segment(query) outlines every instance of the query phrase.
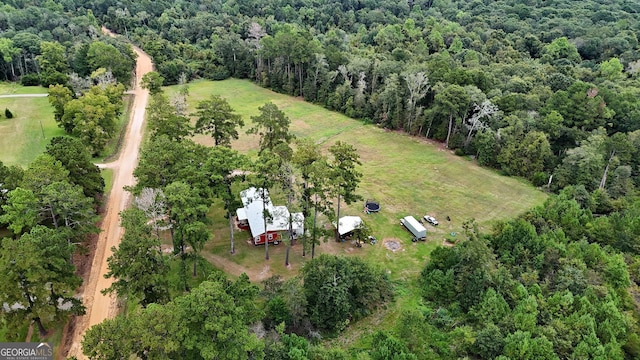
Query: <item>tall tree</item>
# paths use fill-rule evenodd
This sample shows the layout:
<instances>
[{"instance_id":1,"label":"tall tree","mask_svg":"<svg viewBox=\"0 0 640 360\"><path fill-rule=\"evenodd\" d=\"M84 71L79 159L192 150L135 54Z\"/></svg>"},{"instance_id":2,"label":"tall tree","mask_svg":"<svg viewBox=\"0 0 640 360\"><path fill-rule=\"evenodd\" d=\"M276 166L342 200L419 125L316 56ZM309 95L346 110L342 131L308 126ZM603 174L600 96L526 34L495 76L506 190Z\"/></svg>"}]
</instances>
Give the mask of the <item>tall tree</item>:
<instances>
[{"instance_id":1,"label":"tall tree","mask_svg":"<svg viewBox=\"0 0 640 360\"><path fill-rule=\"evenodd\" d=\"M24 172L24 175L20 186L33 192L38 198L42 194L44 187L55 182L61 181L65 182L69 182L69 171L64 168L61 162L57 160L49 154L42 154L35 159Z\"/></svg>"},{"instance_id":2,"label":"tall tree","mask_svg":"<svg viewBox=\"0 0 640 360\"><path fill-rule=\"evenodd\" d=\"M441 107L449 116L448 128L445 144L449 148L449 143L454 127L454 121L461 121L462 116L466 113L469 103L469 96L463 87L453 84L455 85L448 85L440 92L436 93L435 100L436 106Z\"/></svg>"},{"instance_id":3,"label":"tall tree","mask_svg":"<svg viewBox=\"0 0 640 360\"><path fill-rule=\"evenodd\" d=\"M46 86L59 84L63 85L67 83L70 69L65 56L66 48L58 42L50 42L46 41L40 43L40 54L36 58L40 68L40 72L41 82L43 86Z\"/></svg>"},{"instance_id":4,"label":"tall tree","mask_svg":"<svg viewBox=\"0 0 640 360\"><path fill-rule=\"evenodd\" d=\"M633 147L627 135L622 133L616 133L606 139L602 150L604 153L604 157L606 164L599 186L599 189L604 189L607 182L607 178L609 170L616 158L626 162L629 160L633 151Z\"/></svg>"},{"instance_id":5,"label":"tall tree","mask_svg":"<svg viewBox=\"0 0 640 360\"><path fill-rule=\"evenodd\" d=\"M92 155L97 155L103 150L108 140L114 136L116 129L116 120L120 110L118 103L124 89L120 87L108 87L104 89L115 89L113 94L111 91L103 91L98 87L93 87L93 89L80 98L72 100L65 105L64 114L62 118L62 122L67 128L67 124L74 124L70 126L72 134L80 138L83 142L90 150Z\"/></svg>"},{"instance_id":6,"label":"tall tree","mask_svg":"<svg viewBox=\"0 0 640 360\"><path fill-rule=\"evenodd\" d=\"M12 231L15 235L19 235L30 230L40 222L38 200L31 190L25 189L20 187L8 192L4 205L2 205L3 213L0 217L0 223L7 224L7 228Z\"/></svg>"},{"instance_id":7,"label":"tall tree","mask_svg":"<svg viewBox=\"0 0 640 360\"><path fill-rule=\"evenodd\" d=\"M165 303L168 299L168 286L166 278L169 268L160 246L160 239L152 235L151 229L147 223L147 218L142 210L134 209L127 209L121 213L121 219L122 225L125 230L123 237L118 247L112 247L113 254L107 259L108 271L104 278L114 278L112 286L102 291L106 293L116 292L119 297L131 296L138 299L144 308L152 303Z\"/></svg>"},{"instance_id":8,"label":"tall tree","mask_svg":"<svg viewBox=\"0 0 640 360\"><path fill-rule=\"evenodd\" d=\"M280 143L289 144L294 139L294 135L290 133L290 119L274 104L270 102L259 108L260 115L251 117L254 126L247 131L248 134L257 134L260 138L259 142L260 146L259 154L268 149L274 150Z\"/></svg>"},{"instance_id":9,"label":"tall tree","mask_svg":"<svg viewBox=\"0 0 640 360\"><path fill-rule=\"evenodd\" d=\"M185 250L186 246L190 241L199 242L204 238L200 227L196 229L190 228L191 224L198 222L204 223L208 221L206 216L211 205L210 199L202 197L198 189L184 182L177 181L170 184L166 187L165 191L170 217L171 233L174 246L174 252L180 254L181 260L181 275L183 279L185 290L188 291L186 267L186 255Z\"/></svg>"},{"instance_id":10,"label":"tall tree","mask_svg":"<svg viewBox=\"0 0 640 360\"><path fill-rule=\"evenodd\" d=\"M310 138L301 138L296 141L296 148L293 154L293 162L298 168L301 174L302 182L302 195L301 193L302 210L304 217L307 218L310 216L311 187L310 180L312 171L312 167L315 162L321 160L322 156L319 145L315 144Z\"/></svg>"},{"instance_id":11,"label":"tall tree","mask_svg":"<svg viewBox=\"0 0 640 360\"><path fill-rule=\"evenodd\" d=\"M201 221L195 221L189 223L185 225L183 230L185 242L191 246L193 255L193 277L197 277L197 265L199 258L200 252L204 246L205 243L211 239L211 234L205 223Z\"/></svg>"},{"instance_id":12,"label":"tall tree","mask_svg":"<svg viewBox=\"0 0 640 360\"><path fill-rule=\"evenodd\" d=\"M135 54L129 45L122 51L115 46L101 41L93 41L88 49L86 59L89 66L92 71L101 68L111 71L118 81L127 87L131 82L132 74L135 64Z\"/></svg>"},{"instance_id":13,"label":"tall tree","mask_svg":"<svg viewBox=\"0 0 640 360\"><path fill-rule=\"evenodd\" d=\"M151 71L143 75L142 80L142 88L149 90L149 94L152 96L162 92L162 87L164 82L164 78L156 71Z\"/></svg>"},{"instance_id":14,"label":"tall tree","mask_svg":"<svg viewBox=\"0 0 640 360\"><path fill-rule=\"evenodd\" d=\"M13 80L16 78L16 74L14 66L14 62L22 50L14 46L14 42L10 39L6 38L0 38L0 54L5 63L9 63L11 70L11 79L7 80Z\"/></svg>"},{"instance_id":15,"label":"tall tree","mask_svg":"<svg viewBox=\"0 0 640 360\"><path fill-rule=\"evenodd\" d=\"M409 95L407 99L407 121L405 127L405 131L409 132L413 131L414 122L417 116L417 105L426 95L430 87L428 76L423 72L419 72L415 73L410 73L404 74L404 77Z\"/></svg>"},{"instance_id":16,"label":"tall tree","mask_svg":"<svg viewBox=\"0 0 640 360\"><path fill-rule=\"evenodd\" d=\"M253 175L251 181L255 183L258 187L257 194L258 199L262 202L262 213L265 242L265 260L269 260L269 243L267 233L267 225L274 215L269 210L272 204L270 204L269 190L275 186L282 162L280 157L275 152L270 149L265 149L255 161Z\"/></svg>"},{"instance_id":17,"label":"tall tree","mask_svg":"<svg viewBox=\"0 0 640 360\"><path fill-rule=\"evenodd\" d=\"M191 115L197 117L195 129L196 133L210 134L214 141L214 146L225 146L230 147L232 139L238 139L238 133L237 128L245 125L240 115L236 114L226 100L217 95L212 95L209 99L201 101L196 106L197 111Z\"/></svg>"},{"instance_id":18,"label":"tall tree","mask_svg":"<svg viewBox=\"0 0 640 360\"><path fill-rule=\"evenodd\" d=\"M320 153L320 147L308 138L301 138L296 143L297 146L292 158L293 164L297 167L301 174L302 182L300 185L302 187L301 194L301 201L302 213L305 221L305 225L309 223L312 206L314 210L312 234L312 259L314 254L316 239L316 234L315 221L317 217L318 206L318 193L324 199L325 192L321 190L320 183L324 184L324 179L326 179L326 173L319 170L322 169L327 170L327 159ZM303 236L303 246L302 255L305 256L307 246L306 242L307 238L306 232ZM312 195L315 195L315 200L312 202Z\"/></svg>"},{"instance_id":19,"label":"tall tree","mask_svg":"<svg viewBox=\"0 0 640 360\"><path fill-rule=\"evenodd\" d=\"M3 239L0 255L0 270L3 275L0 280L0 301L4 304L10 304L11 311L1 311L0 316L9 324L9 328L17 329L26 322L33 320L37 324L41 337L45 336L47 331L43 324L52 320L57 317L65 318L72 314L84 314L84 308L79 300L72 297L75 291L82 281L80 277L75 274L75 268L68 260L73 252L73 247L68 244L63 233L59 231L41 226L36 226L17 240L9 239Z\"/></svg>"},{"instance_id":20,"label":"tall tree","mask_svg":"<svg viewBox=\"0 0 640 360\"><path fill-rule=\"evenodd\" d=\"M147 218L151 223L157 238L160 238L160 229L164 230L165 217L167 213L166 197L161 189L147 188L143 188L138 196L134 197L134 202L138 208L144 212Z\"/></svg>"},{"instance_id":21,"label":"tall tree","mask_svg":"<svg viewBox=\"0 0 640 360\"><path fill-rule=\"evenodd\" d=\"M213 359L228 360L262 358L264 344L249 329L248 325L257 321L261 316L256 305L257 286L248 283L248 278L244 275L234 282L227 281L224 276L213 274L208 281L203 282L191 292L177 298L165 305L152 304L146 308L140 310L128 319L121 316L108 320L91 328L85 336L82 345L84 354L99 359L129 358L133 355L147 359L164 358Z\"/></svg>"},{"instance_id":22,"label":"tall tree","mask_svg":"<svg viewBox=\"0 0 640 360\"><path fill-rule=\"evenodd\" d=\"M67 87L59 84L55 85L49 85L48 99L49 103L54 107L54 115L55 119L59 126L63 128L65 132L70 133L74 127L72 122L67 123L63 123L62 120L64 113L64 109L67 103L69 103L73 98L73 94L71 90Z\"/></svg>"},{"instance_id":23,"label":"tall tree","mask_svg":"<svg viewBox=\"0 0 640 360\"><path fill-rule=\"evenodd\" d=\"M227 212L226 216L229 222L230 236L230 253L235 254L234 236L233 215L235 209L243 206L233 193L231 187L234 182L243 179L245 174L244 169L249 168L249 160L245 156L230 148L218 146L209 149L209 155L204 166L208 175L214 193L224 201L225 209Z\"/></svg>"},{"instance_id":24,"label":"tall tree","mask_svg":"<svg viewBox=\"0 0 640 360\"><path fill-rule=\"evenodd\" d=\"M98 233L99 229L94 224L99 220L94 209L93 199L85 196L80 186L74 185L67 182L55 182L44 187L40 198L42 217L50 219L56 229L63 227L70 231L69 243L73 237L78 240L83 240L84 236L91 233Z\"/></svg>"},{"instance_id":25,"label":"tall tree","mask_svg":"<svg viewBox=\"0 0 640 360\"><path fill-rule=\"evenodd\" d=\"M355 167L362 165L356 149L352 145L338 141L328 149L332 157L330 161L331 175L331 181L337 201L336 218L336 237L339 237L339 225L341 198L345 203L350 204L358 200L362 200L361 196L355 193L363 174Z\"/></svg>"},{"instance_id":26,"label":"tall tree","mask_svg":"<svg viewBox=\"0 0 640 360\"><path fill-rule=\"evenodd\" d=\"M91 160L91 155L88 150L79 139L67 137L53 137L47 147L45 152L61 163L64 168L69 171L69 181L74 184L81 186L85 195L94 199L95 203L99 203L103 194L105 185L103 177L101 175L100 170Z\"/></svg>"},{"instance_id":27,"label":"tall tree","mask_svg":"<svg viewBox=\"0 0 640 360\"><path fill-rule=\"evenodd\" d=\"M175 106L171 104L167 96L164 93L160 92L151 96L150 102L147 108L148 127L151 132L151 138L154 139L159 136L165 135L172 140L177 141L181 141L186 137L190 136L193 130L189 120L186 116L179 114Z\"/></svg>"}]
</instances>

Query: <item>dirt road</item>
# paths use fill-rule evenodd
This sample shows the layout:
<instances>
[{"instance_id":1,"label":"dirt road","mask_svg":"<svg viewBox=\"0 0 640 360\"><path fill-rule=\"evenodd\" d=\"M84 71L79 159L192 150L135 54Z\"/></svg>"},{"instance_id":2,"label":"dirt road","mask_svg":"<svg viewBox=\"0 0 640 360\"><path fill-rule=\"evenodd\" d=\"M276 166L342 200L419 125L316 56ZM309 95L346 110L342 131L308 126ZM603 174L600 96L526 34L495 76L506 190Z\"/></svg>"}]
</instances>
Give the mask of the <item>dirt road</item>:
<instances>
[{"instance_id":1,"label":"dirt road","mask_svg":"<svg viewBox=\"0 0 640 360\"><path fill-rule=\"evenodd\" d=\"M140 146L142 139L142 128L149 96L148 91L141 88L141 76L154 69L150 57L138 48L133 47L138 56L136 68L136 86L133 91L134 97L130 121L126 131L119 158L106 166L113 169L114 180L112 189L107 201L105 213L89 276L85 281L82 297L87 310L86 315L76 318L72 327L73 333L67 334L71 340L67 356L75 356L79 359L87 359L82 353L81 342L85 332L90 327L116 315L116 303L114 296L103 296L100 291L109 287L112 283L111 279L105 279L103 275L107 273L107 259L111 254L111 247L119 245L123 230L120 226L119 214L129 204L130 194L122 189L126 185L134 185L133 171L137 165Z\"/></svg>"}]
</instances>

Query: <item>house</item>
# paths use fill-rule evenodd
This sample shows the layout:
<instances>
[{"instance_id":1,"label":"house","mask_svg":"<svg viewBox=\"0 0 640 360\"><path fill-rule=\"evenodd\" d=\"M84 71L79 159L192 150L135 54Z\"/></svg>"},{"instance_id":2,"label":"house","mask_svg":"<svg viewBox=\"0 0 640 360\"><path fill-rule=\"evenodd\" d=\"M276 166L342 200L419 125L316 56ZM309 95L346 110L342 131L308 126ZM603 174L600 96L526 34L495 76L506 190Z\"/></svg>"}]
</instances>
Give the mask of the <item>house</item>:
<instances>
[{"instance_id":1,"label":"house","mask_svg":"<svg viewBox=\"0 0 640 360\"><path fill-rule=\"evenodd\" d=\"M345 216L339 219L339 226L338 231L341 239L350 235L351 235L354 230L361 228L364 224L362 220L359 216ZM336 222L332 224L336 227Z\"/></svg>"},{"instance_id":2,"label":"house","mask_svg":"<svg viewBox=\"0 0 640 360\"><path fill-rule=\"evenodd\" d=\"M266 230L264 225L263 206L263 189L252 188L241 191L240 195L244 206L236 211L239 227L246 223L251 234L254 245L260 245L265 243L265 241L276 244L280 241L289 237L289 218L291 214L293 221L292 226L293 234L293 238L296 239L304 233L304 216L300 213L290 213L286 206L275 206L271 201L267 190L264 190L264 198L266 202L265 208L270 216L267 219L267 225Z\"/></svg>"}]
</instances>

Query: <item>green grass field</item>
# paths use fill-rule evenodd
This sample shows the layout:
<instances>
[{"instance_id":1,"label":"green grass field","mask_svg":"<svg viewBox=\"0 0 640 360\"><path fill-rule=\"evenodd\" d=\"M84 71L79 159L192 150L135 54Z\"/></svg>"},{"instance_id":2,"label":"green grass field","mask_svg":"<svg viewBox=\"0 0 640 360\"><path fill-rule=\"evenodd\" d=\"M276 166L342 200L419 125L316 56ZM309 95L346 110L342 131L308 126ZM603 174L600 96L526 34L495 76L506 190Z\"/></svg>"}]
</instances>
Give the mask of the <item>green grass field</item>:
<instances>
[{"instance_id":1,"label":"green grass field","mask_svg":"<svg viewBox=\"0 0 640 360\"><path fill-rule=\"evenodd\" d=\"M0 98L0 160L6 165L19 165L26 168L30 162L45 151L47 145L52 137L65 135L64 131L58 127L54 119L53 110L46 97L30 97L26 98ZM104 155L93 160L99 162L113 158L119 152L120 138L124 135L130 114L131 96L125 96L123 113L117 120L116 126L119 132L108 142L104 151ZM48 89L40 87L25 87L11 83L0 83L0 95L25 94L47 93ZM12 119L6 119L3 112L6 107L15 115Z\"/></svg>"},{"instance_id":2,"label":"green grass field","mask_svg":"<svg viewBox=\"0 0 640 360\"><path fill-rule=\"evenodd\" d=\"M0 160L6 165L19 165L25 167L34 159L43 152L52 137L64 135L64 131L58 127L54 119L53 110L45 96L36 98L0 98ZM3 115L6 107L15 115L12 119L8 119ZM9 87L3 85L0 89L0 94L7 94L1 90Z\"/></svg>"},{"instance_id":3,"label":"green grass field","mask_svg":"<svg viewBox=\"0 0 640 360\"><path fill-rule=\"evenodd\" d=\"M48 88L40 86L23 86L17 83L7 82L0 82L0 95L17 94L41 94L48 93Z\"/></svg>"},{"instance_id":4,"label":"green grass field","mask_svg":"<svg viewBox=\"0 0 640 360\"><path fill-rule=\"evenodd\" d=\"M442 245L444 238L463 239L462 224L466 220L474 217L482 229L489 230L492 222L513 217L543 202L547 195L519 179L506 177L453 154L439 144L369 125L296 98L272 92L245 80L230 79L221 82L199 81L190 84L189 111L194 111L197 102L211 95L222 95L245 121L245 127L240 133L240 139L233 143L234 148L249 154L254 154L258 146L256 137L244 134L251 124L250 117L258 114L258 107L269 101L275 103L291 120L291 131L298 137L310 137L326 149L338 140L350 143L356 147L363 163L361 170L364 176L358 191L364 198L374 198L381 202L382 211L377 214L363 215L363 201L342 207L341 215L361 215L379 240L397 240L403 248L393 253L380 244L354 248L352 244L329 242L316 248L316 253L358 254L388 269L394 279L408 279L420 271L434 247ZM271 247L271 262L264 262L264 248L250 245L247 232L236 232L236 255L229 255L229 229L219 204L212 209L214 239L207 246L209 259L233 273L236 265L259 278L267 272L288 276L293 275L303 262L300 245L294 246L291 255L292 268L284 267L285 245ZM441 221L438 227L427 226L427 242L414 244L410 241L411 236L399 223L400 218L409 215L419 218L428 213ZM194 139L206 145L212 145L211 138L198 134ZM171 95L177 91L178 87L171 87L166 90ZM452 221L445 221L448 215Z\"/></svg>"}]
</instances>

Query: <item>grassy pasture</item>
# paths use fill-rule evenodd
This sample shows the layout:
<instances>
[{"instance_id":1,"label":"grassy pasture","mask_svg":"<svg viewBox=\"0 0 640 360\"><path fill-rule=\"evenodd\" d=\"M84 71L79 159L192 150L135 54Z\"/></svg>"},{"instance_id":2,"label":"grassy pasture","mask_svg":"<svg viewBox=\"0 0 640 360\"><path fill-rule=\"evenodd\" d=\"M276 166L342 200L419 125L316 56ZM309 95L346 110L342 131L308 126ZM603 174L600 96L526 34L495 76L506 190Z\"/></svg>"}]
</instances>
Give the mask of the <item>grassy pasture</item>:
<instances>
[{"instance_id":1,"label":"grassy pasture","mask_svg":"<svg viewBox=\"0 0 640 360\"><path fill-rule=\"evenodd\" d=\"M30 162L39 155L43 153L51 138L65 135L64 131L58 127L54 119L53 110L48 101L47 97L0 98L0 160L6 165L19 165L26 168ZM130 114L130 108L133 97L127 94L124 98L124 108L122 113L116 120L116 127L118 131L106 145L103 158L95 158L94 161L99 162L106 160L112 160L119 150L120 140L124 135ZM26 87L11 83L0 83L0 95L29 94L47 93L48 89L40 87ZM15 117L11 119L4 118L4 108L10 109Z\"/></svg>"},{"instance_id":2,"label":"grassy pasture","mask_svg":"<svg viewBox=\"0 0 640 360\"><path fill-rule=\"evenodd\" d=\"M6 165L19 165L25 167L34 159L43 152L52 137L64 135L64 131L58 127L54 119L53 110L46 97L33 97L31 98L0 98L0 160ZM12 119L8 119L3 115L6 107L15 115ZM9 86L0 86L0 94L8 94L2 90Z\"/></svg>"},{"instance_id":3,"label":"grassy pasture","mask_svg":"<svg viewBox=\"0 0 640 360\"><path fill-rule=\"evenodd\" d=\"M368 245L357 249L353 244L330 241L317 247L315 253L358 254L389 270L393 279L411 279L421 270L431 251L442 244L445 238L462 239L462 222L473 217L483 229L489 229L493 221L510 218L544 201L546 195L521 180L502 176L471 161L454 155L439 144L369 125L296 98L272 92L245 80L230 79L218 82L198 81L190 84L188 103L189 111L193 112L198 101L205 99L211 95L219 95L227 99L230 104L245 120L245 127L240 132L240 139L233 143L234 149L254 155L258 147L257 137L244 133L251 125L250 117L258 114L258 108L271 100L291 119L291 131L298 137L311 137L325 149L338 140L348 142L357 148L363 163L361 170L364 175L358 192L365 198L374 198L380 201L383 210L377 214L363 214L363 201L342 207L342 215L360 215L372 229L374 234L380 241L377 245ZM294 246L291 252L291 268L284 267L285 245L270 247L271 260L267 263L264 259L264 247L255 247L249 243L249 234L236 231L236 255L229 255L229 230L221 205L216 203L211 211L213 238L206 246L205 257L234 276L245 270L255 281L273 274L292 276L308 257L301 258L301 245ZM399 223L400 218L409 215L419 218L426 214L434 216L441 222L438 227L427 226L427 242L415 244L410 241L411 236ZM388 251L382 244L385 240L399 241L402 248L395 252ZM208 136L196 135L195 140L209 146L213 144ZM169 96L177 92L178 87L168 87ZM278 198L277 191L272 191L274 199Z\"/></svg>"},{"instance_id":4,"label":"grassy pasture","mask_svg":"<svg viewBox=\"0 0 640 360\"><path fill-rule=\"evenodd\" d=\"M396 301L370 316L350 326L349 331L330 341L332 345L348 348L367 347L368 334L380 327L392 327L403 309L414 309L423 306L417 279L434 248L465 239L462 227L464 220L474 218L482 230L489 231L493 222L511 218L543 202L547 195L520 179L505 177L490 169L483 168L465 158L456 156L438 143L369 125L296 98L272 92L248 81L231 79L219 82L200 81L190 84L189 111L194 112L197 102L211 95L219 95L227 99L230 104L245 120L245 127L240 132L240 138L233 143L233 148L253 156L258 150L257 138L244 133L251 125L250 117L258 114L258 107L271 100L291 119L291 131L298 137L309 137L321 145L324 151L339 139L356 146L363 164L361 170L364 176L358 191L363 198L374 198L381 202L381 212L376 214L363 214L363 201L342 207L341 215L359 215L371 228L378 241L375 245L366 244L359 248L348 242L338 244L332 238L316 247L316 255L324 253L362 257L384 269L396 284ZM269 247L271 260L264 261L264 247L251 245L248 232L235 231L235 255L229 253L229 230L222 206L218 201L210 210L213 238L201 253L205 258L234 278L245 271L253 281L260 281L272 275L280 275L286 278L297 275L299 270L311 257L310 251L302 258L302 245L298 243L291 248L289 268L284 266L286 248L284 244ZM427 224L427 242L411 243L412 235L399 224L399 219L410 214L419 218L426 214L436 217L441 222L437 228ZM209 146L213 145L212 139L198 134L194 140ZM401 247L393 252L384 245L390 241L396 241ZM277 205L285 203L274 189L271 195ZM178 91L177 87L171 87L166 89L170 95ZM326 218L318 221L327 227Z\"/></svg>"},{"instance_id":5,"label":"grassy pasture","mask_svg":"<svg viewBox=\"0 0 640 360\"><path fill-rule=\"evenodd\" d=\"M8 82L0 82L0 95L19 94L41 94L48 93L48 88L40 86L23 86L18 83Z\"/></svg>"}]
</instances>

